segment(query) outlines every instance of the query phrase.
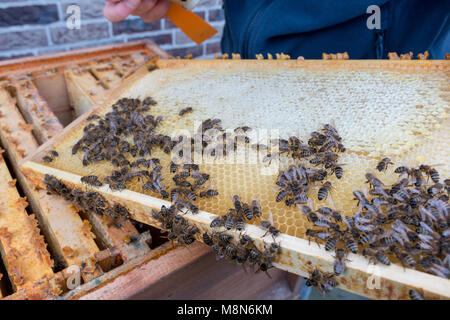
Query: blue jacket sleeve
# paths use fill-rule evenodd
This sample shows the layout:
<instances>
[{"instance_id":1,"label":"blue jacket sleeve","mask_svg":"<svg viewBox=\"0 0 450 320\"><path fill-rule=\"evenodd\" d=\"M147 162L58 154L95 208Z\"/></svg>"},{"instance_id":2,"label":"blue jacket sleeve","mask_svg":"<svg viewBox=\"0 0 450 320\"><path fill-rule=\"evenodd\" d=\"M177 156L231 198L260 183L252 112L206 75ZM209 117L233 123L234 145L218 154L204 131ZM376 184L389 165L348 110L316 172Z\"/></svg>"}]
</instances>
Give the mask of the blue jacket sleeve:
<instances>
[{"instance_id":1,"label":"blue jacket sleeve","mask_svg":"<svg viewBox=\"0 0 450 320\"><path fill-rule=\"evenodd\" d=\"M334 53L347 51L352 59L377 58L386 58L388 52L394 51L401 53L412 51L416 54L428 50L431 58L442 59L449 50L449 24L450 0L436 0L429 2L418 0L348 0L342 1L326 0L224 0L226 23L222 40L222 52L227 53L240 53L245 58L254 58L257 53L287 53L293 57L302 56L311 59L321 58L322 52ZM369 29L366 22L373 13L367 13L367 8L372 5L377 5L380 9L380 28Z\"/></svg>"}]
</instances>

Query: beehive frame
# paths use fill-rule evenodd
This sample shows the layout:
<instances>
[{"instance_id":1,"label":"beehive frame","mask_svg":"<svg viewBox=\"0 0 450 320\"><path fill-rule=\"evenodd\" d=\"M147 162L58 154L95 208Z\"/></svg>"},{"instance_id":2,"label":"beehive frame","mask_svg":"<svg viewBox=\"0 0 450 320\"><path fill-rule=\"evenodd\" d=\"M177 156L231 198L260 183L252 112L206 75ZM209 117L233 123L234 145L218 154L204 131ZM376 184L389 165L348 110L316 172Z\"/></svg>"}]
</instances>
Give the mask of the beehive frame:
<instances>
[{"instance_id":1,"label":"beehive frame","mask_svg":"<svg viewBox=\"0 0 450 320\"><path fill-rule=\"evenodd\" d=\"M440 73L440 81L445 84L437 89L440 94L440 100L449 103L448 87L445 83L449 76L449 63L444 61L295 61L179 61L158 61L160 75L166 70L188 70L187 74L193 70L225 70L230 71L237 70L274 69L310 71L315 70L326 74L328 70L343 70L347 72L357 72L361 70L371 70L375 72L392 72L396 74L411 74L423 72L429 75L436 72ZM373 278L374 272L364 257L350 254L347 272L340 282L341 288L372 298L407 299L409 288L419 289L427 298L450 298L450 285L448 280L414 270L403 268L397 265L379 266L375 274L381 281L381 289L371 289L367 281ZM22 169L27 177L43 187L42 179L45 174L50 174L61 180L70 187L81 187L80 175L43 165L40 159L49 149L55 149L73 140L86 123L86 118L93 113L102 114L119 98L125 96L141 85L148 73L147 68L143 67L125 82L120 91L116 92L97 108L73 122L60 136L41 147L36 154L23 163ZM275 263L276 267L304 276L308 275L313 265L325 270L332 270L333 256L320 247L310 244L307 240L283 234L278 239L282 249L281 256ZM105 186L97 189L112 203L120 203L128 208L132 218L147 224L158 226L157 222L151 218L151 209L158 209L163 205L168 205L167 201L129 190L114 192ZM215 215L203 211L196 215L187 214L186 218L203 232L209 230L209 225ZM262 247L264 230L254 225L248 225L245 230ZM448 134L448 110L444 108L444 115L440 114L440 125L446 146L445 138ZM444 174L448 174L448 168L444 168ZM448 149L443 152L448 154ZM429 160L425 154L425 160Z\"/></svg>"}]
</instances>

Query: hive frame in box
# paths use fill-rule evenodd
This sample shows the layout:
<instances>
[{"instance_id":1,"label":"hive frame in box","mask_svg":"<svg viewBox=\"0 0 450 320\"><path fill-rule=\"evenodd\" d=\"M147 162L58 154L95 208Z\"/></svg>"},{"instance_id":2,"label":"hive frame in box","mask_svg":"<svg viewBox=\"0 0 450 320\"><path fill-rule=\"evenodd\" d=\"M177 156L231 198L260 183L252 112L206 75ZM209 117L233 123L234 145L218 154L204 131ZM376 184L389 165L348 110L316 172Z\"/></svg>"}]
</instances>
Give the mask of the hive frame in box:
<instances>
[{"instance_id":1,"label":"hive frame in box","mask_svg":"<svg viewBox=\"0 0 450 320\"><path fill-rule=\"evenodd\" d=\"M345 290L376 299L409 299L408 291L412 288L420 291L429 299L450 299L450 281L433 275L410 269L406 269L398 265L384 266L377 266L378 270L374 273L367 260L361 256L350 254L346 273L340 282L340 287ZM36 184L44 187L43 180L45 174L52 175L64 182L69 188L84 186L80 181L81 176L43 165L38 162L47 151L56 148L59 144L71 139L74 131L81 130L88 116L104 111L127 92L131 86L148 72L145 66L123 83L121 90L116 92L97 108L84 115L75 121L59 136L41 147L37 153L25 160L22 164L22 169L25 175ZM323 270L333 270L333 256L322 248L312 245L306 240L283 234L275 240L281 244L281 254L274 264L275 267L303 276L308 276L312 266L316 266ZM159 223L151 217L151 209L159 209L162 205L169 206L169 202L150 196L128 190L117 192L104 185L103 187L93 188L101 193L112 203L118 203L127 207L132 218L138 221L158 227ZM226 67L232 68L242 66L246 63L262 64L267 63L281 63L289 68L295 68L301 64L305 68L323 63L327 63L330 67L348 66L355 69L367 62L359 61L316 61L289 61L277 62L227 61ZM438 68L442 67L448 70L448 62L416 61L372 61L371 64L378 64L389 68L410 69L425 67ZM200 229L200 234L206 231L211 231L210 223L217 216L201 210L196 216L188 212L185 216L188 221ZM254 225L246 225L246 233L253 238L258 246L262 249L265 231ZM163 69L169 65L181 67L192 62L188 61L179 60L171 62L159 61L156 63ZM201 64L205 68L213 68L220 61L196 61L191 63ZM381 289L373 288L370 283L377 276L381 284ZM234 232L234 236L238 236L238 232Z\"/></svg>"},{"instance_id":2,"label":"hive frame in box","mask_svg":"<svg viewBox=\"0 0 450 320\"><path fill-rule=\"evenodd\" d=\"M241 269L223 263L218 267L212 254L205 245L198 243L188 248L174 247L169 241L149 251L148 248L126 245L123 239L129 235L135 235L137 231L131 222L124 224L121 229L110 227L108 222L89 212L80 218L67 202L55 196L37 196L33 186L19 173L18 162L33 151L42 143L61 132L63 123L70 121L65 99L67 75L74 70L92 70L100 82L93 84L98 87L108 80L104 67L105 63L113 62L113 68L120 72L122 79L133 72L143 58L150 59L156 54L164 58L170 57L149 40L133 42L4 61L0 62L0 122L0 135L5 152L2 156L7 157L11 166L7 169L3 162L1 173L8 191L0 194L0 202L19 199L10 195L19 194L10 175L17 179L17 187L26 191L34 213L43 217L39 224L21 208L10 207L4 214L20 215L11 221L2 221L2 228L13 228L22 217L31 223L25 228L16 228L22 235L15 234L20 241L7 246L14 247L14 264L9 264L9 256L3 256L6 272L0 282L2 288L9 275L12 286L16 285L14 275L23 275L23 282L18 282L11 295L7 288L3 293L3 299L80 299L181 298L193 298L190 286L201 286L199 298L217 297L211 284L221 284L226 298L230 299L255 297L254 292L263 292L262 298L271 297L270 287L282 281L283 297L288 298L293 295L285 282L286 272L272 272L272 279L267 279L263 273L247 277ZM65 284L74 269L68 268L58 272L51 270L51 261L30 258L31 252L27 253L28 242L33 243L44 255L48 253L39 231L45 235L47 241L55 250L53 258L60 252L63 261L80 265L86 263L84 269L91 269L91 263L100 263L95 273L83 273L84 285L69 291ZM80 89L88 104L81 105L89 108L114 90L113 86L94 97L84 90L87 84L75 78L74 86ZM94 233L107 248L100 251L92 241L90 232L80 233L77 227L86 218L91 223ZM79 247L90 248L91 254L85 254L87 250L73 252L62 250L65 245L73 243L74 235ZM187 268L191 271L190 284L185 281L181 287L179 278L184 275ZM146 241L147 232L140 233L139 240ZM3 232L0 241L6 241L8 234ZM222 271L226 277L217 277L216 271ZM193 270L210 270L198 274ZM29 263L34 264L35 268L28 268ZM119 260L124 263L116 267ZM214 282L210 279L214 273ZM39 194L46 193L42 189Z\"/></svg>"},{"instance_id":3,"label":"hive frame in box","mask_svg":"<svg viewBox=\"0 0 450 320\"><path fill-rule=\"evenodd\" d=\"M142 54L154 57L157 52L163 57L169 57L166 53L158 48L153 42L139 41L121 45L112 45L34 57L30 57L4 61L0 62L0 134L2 145L6 149L13 175L17 180L6 177L4 182L17 194L15 183L25 193L33 211L39 220L39 226L35 223L34 215L28 216L25 211L26 201L18 202L17 208L11 207L5 212L11 221L2 221L3 236L14 236L12 240L4 237L1 239L4 250L2 254L14 293L5 298L10 299L36 299L56 297L63 290L67 290L64 283L71 271L63 270L55 274L51 269L52 261L48 259L33 260L32 252L49 254L39 233L41 228L55 256L62 262L70 266L84 264L83 269L91 269L87 273L82 270L82 277L91 291L100 283L95 279L101 275L105 278L111 278L118 273L103 273L102 269L95 266L95 260L109 270L118 256L125 262L122 272L133 267L136 261L129 262L138 256L155 257L155 251L148 254L149 248L146 244L136 249L126 245L120 238L138 232L129 222L118 232L109 228L106 223L94 215L90 222L79 217L74 208L67 203L33 188L18 170L18 162L41 144L60 132L64 128L41 94L38 88L34 80L60 74L66 69L70 69L79 65L131 54ZM90 223L93 223L102 241L112 248L100 251L93 239ZM16 229L14 223L19 221L24 216L26 228ZM138 237L140 243L149 240L147 232ZM1 194L0 202L9 201L10 197ZM12 254L8 249L18 245ZM10 171L3 164L5 175ZM34 251L29 249L30 244L36 247ZM13 214L15 210L25 214ZM167 250L173 246L162 246Z\"/></svg>"}]
</instances>

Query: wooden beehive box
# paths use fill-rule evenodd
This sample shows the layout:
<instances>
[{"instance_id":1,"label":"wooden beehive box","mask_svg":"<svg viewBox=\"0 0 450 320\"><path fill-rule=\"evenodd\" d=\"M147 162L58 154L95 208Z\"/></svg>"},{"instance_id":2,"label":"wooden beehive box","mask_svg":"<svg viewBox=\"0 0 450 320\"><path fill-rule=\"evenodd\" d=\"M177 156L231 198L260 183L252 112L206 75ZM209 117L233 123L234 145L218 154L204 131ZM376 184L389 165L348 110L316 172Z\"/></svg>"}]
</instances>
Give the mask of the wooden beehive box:
<instances>
[{"instance_id":1,"label":"wooden beehive box","mask_svg":"<svg viewBox=\"0 0 450 320\"><path fill-rule=\"evenodd\" d=\"M0 158L0 213L0 239L2 259L0 271L3 276L0 280L1 296L6 299L78 299L173 298L218 298L213 289L213 285L222 284L224 298L270 298L270 288L275 285L282 288L284 298L292 295L284 272L276 272L271 280L260 274L249 278L242 270L229 265L218 265L207 247L199 243L195 244L188 249L175 246L160 236L159 230L136 222L127 221L119 228L90 212L79 212L60 197L49 195L28 181L18 169L19 162L32 153L42 144L61 133L65 125L69 124L76 116L104 100L126 78L143 64L157 56L167 58L167 54L151 42L137 42L1 62L0 67L0 131L1 145L5 151ZM80 286L73 289L67 288L67 284L77 271L81 272ZM191 289L197 285L202 289L193 294ZM213 276L218 269L222 271L220 277ZM138 240L130 242L130 237Z\"/></svg>"},{"instance_id":2,"label":"wooden beehive box","mask_svg":"<svg viewBox=\"0 0 450 320\"><path fill-rule=\"evenodd\" d=\"M96 108L75 121L52 141L42 146L39 151L25 162L22 168L28 178L45 189L43 178L46 173L52 175L70 187L83 188L80 177L89 174L103 175L108 168L102 165L83 167L81 154L72 158L72 147L81 136L90 114L104 115L119 98L139 98L152 97L159 103L152 110L164 116L163 134L170 134L177 128L193 135L197 123L208 118L221 118L226 129L246 125L256 129L279 130L281 137L297 136L306 138L309 133L332 121L340 133L347 149L340 160L346 164L346 176L340 181L333 181L336 190L330 198L337 209L348 215L355 211L352 190L361 188L365 181L364 175L367 170L374 169L378 161L385 156L391 157L395 163L414 167L422 163L444 163L440 170L446 178L449 174L448 160L449 156L448 139L450 132L448 115L449 89L449 61L255 61L226 60L216 61L156 60L143 67L125 81L121 87ZM247 204L256 198L262 203L264 219L272 215L275 225L283 234L276 239L281 244L281 253L274 265L278 268L307 277L313 265L325 270L332 270L333 255L303 238L309 223L297 208L289 208L275 201L274 183L278 172L267 174L264 163L258 163L201 164L201 169L211 174L211 185L220 192L218 197L195 202L202 211L195 215L188 213L184 216L202 231L211 231L209 224L219 214L223 214L232 206L231 197L238 193ZM368 260L358 255L350 255L346 273L340 280L340 288L373 298L406 299L410 288L420 290L428 298L450 298L449 280L398 265L369 267ZM119 203L128 208L132 218L149 225L160 226L152 217L151 210L170 204L151 192L142 193L135 185L123 191L113 191L106 185L95 189L113 203ZM245 232L254 238L261 249L265 231L255 225L247 225ZM41 160L52 149L57 150L60 156L49 165ZM375 274L381 279L380 289L372 289L366 283ZM179 109L191 106L195 111L182 119L178 115ZM154 154L161 159L167 170L170 159L162 154ZM392 170L383 177L384 181L395 181ZM158 69L151 68L156 63Z\"/></svg>"}]
</instances>

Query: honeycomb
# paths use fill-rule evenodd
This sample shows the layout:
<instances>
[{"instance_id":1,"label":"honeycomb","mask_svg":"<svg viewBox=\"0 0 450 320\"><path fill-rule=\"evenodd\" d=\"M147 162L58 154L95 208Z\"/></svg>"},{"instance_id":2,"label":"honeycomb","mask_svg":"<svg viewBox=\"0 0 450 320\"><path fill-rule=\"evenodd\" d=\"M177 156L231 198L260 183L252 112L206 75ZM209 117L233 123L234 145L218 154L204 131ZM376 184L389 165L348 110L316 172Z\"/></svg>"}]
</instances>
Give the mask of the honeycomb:
<instances>
[{"instance_id":1,"label":"honeycomb","mask_svg":"<svg viewBox=\"0 0 450 320\"><path fill-rule=\"evenodd\" d=\"M310 61L245 61L245 69L242 61L172 61L158 61L160 68L142 77L121 93L122 97L143 99L151 95L158 103L149 113L164 116L160 133L176 136L183 130L193 133L201 122L208 118L221 118L223 128L231 129L248 124L257 133L261 143L268 144L268 135L277 134L283 138L295 135L306 142L310 133L321 128L327 123L332 123L338 131L347 150L340 154L339 163L343 163L344 173L343 179L328 178L334 188L325 201L317 201L317 189L312 189L308 194L314 201L314 207L327 206L335 208L345 215L353 215L357 205L352 199L352 190L365 188L365 172L374 172L378 161L384 157L390 157L395 164L385 173L377 174L384 182L393 183L399 177L392 172L397 165L416 166L422 163L436 165L442 177L449 177L450 136L448 111L450 96L448 64L393 62L388 63L380 61L364 62L354 61L321 63ZM218 190L219 196L207 199L198 199L195 204L202 210L222 215L232 206L231 197L237 193L247 204L256 199L260 201L263 219L272 220L281 232L302 238L310 224L299 208L275 201L277 190L275 185L278 169L268 170L268 164L261 161L263 155L248 147L247 157L260 160L255 163L213 163L200 165L200 171L211 175L208 187ZM104 175L113 169L112 165L105 163L81 167L82 154L71 156L71 147L83 134L78 131L56 148L60 155L50 166L80 175ZM169 189L174 186L168 170L169 157L160 150L151 155L161 159L163 166L163 184ZM184 107L192 107L195 111L182 117L177 113ZM139 182L126 185L128 189L142 193ZM278 167L284 168L294 160L282 157ZM156 193L148 192L149 195L159 197ZM105 113L108 107L98 113Z\"/></svg>"}]
</instances>

